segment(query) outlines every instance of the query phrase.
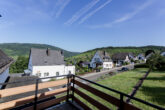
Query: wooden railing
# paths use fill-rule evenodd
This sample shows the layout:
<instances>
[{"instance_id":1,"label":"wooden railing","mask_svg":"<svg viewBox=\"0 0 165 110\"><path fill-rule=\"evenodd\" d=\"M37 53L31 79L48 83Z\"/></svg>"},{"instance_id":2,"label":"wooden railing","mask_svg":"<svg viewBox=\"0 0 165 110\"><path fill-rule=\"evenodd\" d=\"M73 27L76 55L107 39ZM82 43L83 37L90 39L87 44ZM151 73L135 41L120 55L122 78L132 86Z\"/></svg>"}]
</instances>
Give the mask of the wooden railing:
<instances>
[{"instance_id":1,"label":"wooden railing","mask_svg":"<svg viewBox=\"0 0 165 110\"><path fill-rule=\"evenodd\" d=\"M0 98L10 97L14 95L18 95L24 93L30 92L33 91L35 92L36 90L36 84L31 85L23 86L13 88L3 89L5 90L0 90ZM18 106L19 106L29 103L33 102L33 104L36 97L35 94L27 97L26 97L14 100L8 102L0 103L0 110L5 110L17 107ZM37 99L38 101L44 99L67 92L67 88L65 87L66 88L61 88L54 90L43 93L37 93ZM56 86L67 85L67 79L65 79L63 80L53 81L41 83L38 84L38 89L37 91L42 89L54 87ZM47 101L39 104L38 103L36 108L39 109L45 108L51 106L51 105L55 105L56 103L60 103L62 101L66 100L66 97L68 96L65 96L49 101ZM33 106L31 106L25 109L29 110L32 110L33 108Z\"/></svg>"},{"instance_id":2,"label":"wooden railing","mask_svg":"<svg viewBox=\"0 0 165 110\"><path fill-rule=\"evenodd\" d=\"M117 108L121 110L140 110L139 108L131 104L127 103L124 101L124 97L128 97L132 99L133 100L140 102L154 108L162 110L165 110L165 109L160 107L136 98L115 90L99 84L80 77L75 75L68 75L66 79L41 83L39 83L40 78L36 80L36 84L11 88L0 90L0 98L3 98L15 95L17 95L30 92L34 92L34 94L30 96L25 97L13 100L8 102L0 103L0 110L7 110L13 108L17 108L24 105L31 104L20 109L29 110L38 110L46 108L53 106L62 102L74 102L76 103L85 110L91 110L94 108L92 108L86 104L79 98L80 97L85 100L89 103L97 108L97 109L102 110L110 110L111 108L97 100L92 97L94 95L111 104ZM89 85L90 84L89 83L93 84L108 90L112 92L114 92L120 95L119 99L115 97L101 91ZM39 93L39 90L50 88L58 86L58 89L53 90L42 93ZM81 88L93 94L92 96L90 96L80 90ZM50 100L44 100L53 96L57 96L57 95L61 95L58 98L54 98ZM81 83L85 81L88 83L88 84ZM62 88L59 88L60 85ZM64 86L62 87L62 85L66 85ZM64 94L62 95L59 94ZM77 95L79 96L78 98Z\"/></svg>"}]
</instances>

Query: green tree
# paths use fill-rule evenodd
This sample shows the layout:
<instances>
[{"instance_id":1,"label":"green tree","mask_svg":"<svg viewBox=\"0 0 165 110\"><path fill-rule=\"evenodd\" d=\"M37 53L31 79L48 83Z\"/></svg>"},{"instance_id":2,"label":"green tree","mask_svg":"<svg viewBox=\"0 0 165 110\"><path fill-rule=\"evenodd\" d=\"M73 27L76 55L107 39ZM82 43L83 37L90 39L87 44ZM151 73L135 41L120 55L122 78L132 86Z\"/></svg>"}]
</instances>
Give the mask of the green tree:
<instances>
[{"instance_id":1,"label":"green tree","mask_svg":"<svg viewBox=\"0 0 165 110\"><path fill-rule=\"evenodd\" d=\"M13 63L10 67L10 73L23 73L26 68L27 70L28 64L28 57L23 56L19 56L15 63Z\"/></svg>"},{"instance_id":2,"label":"green tree","mask_svg":"<svg viewBox=\"0 0 165 110\"><path fill-rule=\"evenodd\" d=\"M156 69L160 70L165 68L165 57L162 56L158 53L156 53L152 55L151 56L147 61L148 62L146 62L149 67L149 68L154 69Z\"/></svg>"}]
</instances>

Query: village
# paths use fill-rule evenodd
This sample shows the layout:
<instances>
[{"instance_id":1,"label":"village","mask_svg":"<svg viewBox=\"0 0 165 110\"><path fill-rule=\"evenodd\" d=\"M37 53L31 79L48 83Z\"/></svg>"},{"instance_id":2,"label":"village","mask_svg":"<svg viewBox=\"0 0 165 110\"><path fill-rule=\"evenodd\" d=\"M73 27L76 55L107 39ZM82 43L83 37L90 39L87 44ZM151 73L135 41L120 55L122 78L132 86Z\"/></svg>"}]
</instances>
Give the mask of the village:
<instances>
[{"instance_id":1,"label":"village","mask_svg":"<svg viewBox=\"0 0 165 110\"><path fill-rule=\"evenodd\" d=\"M0 110L165 110L165 34L165 0L0 0Z\"/></svg>"},{"instance_id":2,"label":"village","mask_svg":"<svg viewBox=\"0 0 165 110\"><path fill-rule=\"evenodd\" d=\"M17 75L22 77L27 76L36 76L40 78L44 78L47 77L65 75L70 74L74 74L80 71L74 66L76 65L67 65L65 61L64 60L64 56L62 51L58 51L49 49L50 48L44 49L40 49L32 48L29 53L29 58L28 69L24 70L24 72L23 74L19 73L15 75L17 76ZM145 57L144 53L143 55L142 53L137 56L135 56L131 53L117 53L112 56L112 58L110 57L106 51L97 51L91 60L91 62L85 61L80 61L76 64L80 66L79 67L83 68L92 69L96 71L94 72L106 71L116 67L120 67L124 65L134 64L139 63L144 63L146 62L146 58L148 58L152 53L149 54ZM10 65L15 61L11 58L9 58L1 49L1 61L3 61L1 67L5 67L1 69L1 80L2 78L1 83L5 83L9 76L10 76L9 71ZM121 68L124 70L128 70L128 68ZM161 54L164 55L164 53ZM14 74L12 75L13 77L14 75Z\"/></svg>"},{"instance_id":3,"label":"village","mask_svg":"<svg viewBox=\"0 0 165 110\"><path fill-rule=\"evenodd\" d=\"M10 65L15 62L13 58L8 57L1 49L0 52L1 69L0 82L1 86L0 87L2 91L5 91L11 88L11 90L15 88L15 89L21 87L20 89L29 85L34 84L38 81L40 81L38 83L50 82L55 81L56 84L56 82L65 80L66 76L71 75L79 75L79 69L74 65L80 66L78 67L84 69L88 70L92 70L91 72L87 71L82 74L79 76L88 80L96 82L101 78L102 81L106 80L106 77L110 77L119 76L116 74L120 74L125 72L126 71L131 71L135 69L135 71L137 66L139 65L143 65L147 63L147 61L156 53L152 50L149 50L145 53L141 53L136 56L132 53L117 53L111 56L105 51L96 51L91 60L91 62L85 61L79 61L77 64L73 65L71 64L67 64L64 60L64 55L63 51L52 50L48 48L45 49L31 48L29 52L29 60L27 69L22 73L13 74L9 72ZM22 101L26 96L31 95L34 93L29 93L21 96L18 95L12 96L9 98L4 98L0 99L1 104L0 104L4 109L7 105L3 107L2 102L5 102L15 103L17 97L23 98L19 101ZM47 88L42 89L41 93L42 92L56 91L57 88L46 86ZM129 94L133 97L135 95L134 92L137 92L140 87L142 83L136 84L138 84L135 90L133 90L133 94ZM165 57L165 52L161 52L160 56ZM147 71L145 76L143 80L147 78L148 73ZM129 102L131 99L129 98L125 101ZM13 107L16 105L12 106L14 105L6 107L8 108ZM10 102L10 100L14 101Z\"/></svg>"}]
</instances>

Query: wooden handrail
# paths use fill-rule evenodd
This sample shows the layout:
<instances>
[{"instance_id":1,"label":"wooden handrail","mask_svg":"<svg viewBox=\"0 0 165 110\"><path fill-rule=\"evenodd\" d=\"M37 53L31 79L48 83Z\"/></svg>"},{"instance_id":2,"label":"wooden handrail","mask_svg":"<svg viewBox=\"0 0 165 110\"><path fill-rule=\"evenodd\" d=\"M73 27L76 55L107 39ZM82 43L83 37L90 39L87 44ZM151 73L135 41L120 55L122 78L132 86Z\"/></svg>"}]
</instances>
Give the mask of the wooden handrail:
<instances>
[{"instance_id":1,"label":"wooden handrail","mask_svg":"<svg viewBox=\"0 0 165 110\"><path fill-rule=\"evenodd\" d=\"M83 98L93 105L100 110L110 110L110 109L99 102L87 95L75 88L74 89L75 93Z\"/></svg>"},{"instance_id":2,"label":"wooden handrail","mask_svg":"<svg viewBox=\"0 0 165 110\"><path fill-rule=\"evenodd\" d=\"M31 85L23 86L13 88L3 89L5 90L0 90L0 98L10 96L19 94L28 92L35 91L35 89L36 85L34 84ZM48 88L56 86L58 86L62 85L67 84L67 79L63 79L65 80L52 81L38 84L38 90L41 89Z\"/></svg>"},{"instance_id":3,"label":"wooden handrail","mask_svg":"<svg viewBox=\"0 0 165 110\"><path fill-rule=\"evenodd\" d=\"M29 103L34 101L35 95L34 95L32 96L31 96L23 98L18 99L3 103L0 104L0 110L3 110L1 109L5 110L16 107L17 106L23 105L24 104ZM52 96L57 95L61 93L63 93L67 91L67 88L61 88L59 89L43 93L38 94L37 97L38 95L38 100L45 99L43 98L48 98Z\"/></svg>"},{"instance_id":4,"label":"wooden handrail","mask_svg":"<svg viewBox=\"0 0 165 110\"><path fill-rule=\"evenodd\" d=\"M76 80L74 80L75 84L79 86L80 87L81 87L86 90L101 98L114 105L118 107L120 107L120 100L103 92L88 85L82 83ZM129 110L140 110L140 109L136 107L125 102L123 102L123 108Z\"/></svg>"},{"instance_id":5,"label":"wooden handrail","mask_svg":"<svg viewBox=\"0 0 165 110\"><path fill-rule=\"evenodd\" d=\"M92 109L88 107L88 106L78 99L79 98L74 97L74 101L79 105L85 110L92 110Z\"/></svg>"},{"instance_id":6,"label":"wooden handrail","mask_svg":"<svg viewBox=\"0 0 165 110\"><path fill-rule=\"evenodd\" d=\"M37 110L39 110L52 106L57 104L65 100L66 100L67 96L65 96L55 99L50 100L39 104L37 104ZM31 107L28 107L22 110L33 110L33 106L29 106Z\"/></svg>"}]
</instances>

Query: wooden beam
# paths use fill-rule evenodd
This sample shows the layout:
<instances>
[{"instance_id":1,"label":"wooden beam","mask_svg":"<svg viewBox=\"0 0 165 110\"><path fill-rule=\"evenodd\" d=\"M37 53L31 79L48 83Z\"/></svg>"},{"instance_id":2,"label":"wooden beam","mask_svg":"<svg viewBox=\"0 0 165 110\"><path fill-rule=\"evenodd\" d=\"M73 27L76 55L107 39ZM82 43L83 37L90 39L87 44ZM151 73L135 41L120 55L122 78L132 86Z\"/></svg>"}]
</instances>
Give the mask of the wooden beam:
<instances>
[{"instance_id":1,"label":"wooden beam","mask_svg":"<svg viewBox=\"0 0 165 110\"><path fill-rule=\"evenodd\" d=\"M37 104L37 110L39 110L52 106L57 104L65 100L66 100L67 96L65 96L55 99L50 100L39 104ZM31 107L28 107L22 110L33 110L33 106L29 106Z\"/></svg>"},{"instance_id":2,"label":"wooden beam","mask_svg":"<svg viewBox=\"0 0 165 110\"><path fill-rule=\"evenodd\" d=\"M81 107L85 110L92 110L92 109L88 107L88 106L78 99L79 98L74 97L74 101Z\"/></svg>"},{"instance_id":3,"label":"wooden beam","mask_svg":"<svg viewBox=\"0 0 165 110\"><path fill-rule=\"evenodd\" d=\"M101 91L90 86L80 82L76 80L75 79L75 84L79 86L80 87L81 87L86 90L103 99L111 103L112 104L118 106L116 107L120 107L120 100L115 97L109 95ZM123 107L126 108L128 109L126 110L140 110L140 109L136 107L125 102L123 102Z\"/></svg>"},{"instance_id":4,"label":"wooden beam","mask_svg":"<svg viewBox=\"0 0 165 110\"><path fill-rule=\"evenodd\" d=\"M37 85L34 84L32 85L23 86L12 88L11 88L0 90L0 98L9 96L19 94L28 92L33 91L35 91L35 86ZM48 88L61 85L66 84L67 84L67 79L63 79L65 80L52 81L43 83L41 83L38 85L38 89L41 89Z\"/></svg>"},{"instance_id":5,"label":"wooden beam","mask_svg":"<svg viewBox=\"0 0 165 110\"><path fill-rule=\"evenodd\" d=\"M27 97L14 100L4 103L1 103L0 106L0 110L5 110L13 108L17 106L20 106L24 104L29 103L34 101L35 95ZM38 100L45 99L43 98L48 98L55 95L66 92L67 90L67 88L63 88L59 89L47 92L38 94Z\"/></svg>"},{"instance_id":6,"label":"wooden beam","mask_svg":"<svg viewBox=\"0 0 165 110\"><path fill-rule=\"evenodd\" d=\"M87 95L75 88L74 89L75 93L77 94L86 100L100 110L110 110L110 109L99 102Z\"/></svg>"}]
</instances>

